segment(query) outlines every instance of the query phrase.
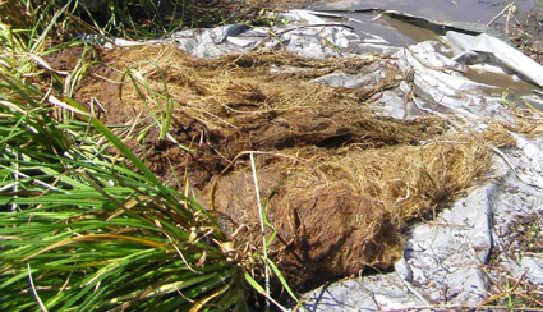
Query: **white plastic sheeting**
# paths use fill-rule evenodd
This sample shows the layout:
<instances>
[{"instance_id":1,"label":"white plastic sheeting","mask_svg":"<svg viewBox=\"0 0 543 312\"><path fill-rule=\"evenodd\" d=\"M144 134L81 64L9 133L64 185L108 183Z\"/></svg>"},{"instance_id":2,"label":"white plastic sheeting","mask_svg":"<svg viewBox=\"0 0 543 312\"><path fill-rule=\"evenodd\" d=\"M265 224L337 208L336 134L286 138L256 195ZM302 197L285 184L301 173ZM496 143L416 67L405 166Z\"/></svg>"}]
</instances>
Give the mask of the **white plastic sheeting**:
<instances>
[{"instance_id":1,"label":"white plastic sheeting","mask_svg":"<svg viewBox=\"0 0 543 312\"><path fill-rule=\"evenodd\" d=\"M529 58L518 50L499 39L488 35L484 33L478 36L470 36L458 32L448 31L445 37L446 41L454 52L457 60L468 54L472 54L488 53L493 55L499 64L505 66L509 69L533 82L543 87L543 66Z\"/></svg>"}]
</instances>

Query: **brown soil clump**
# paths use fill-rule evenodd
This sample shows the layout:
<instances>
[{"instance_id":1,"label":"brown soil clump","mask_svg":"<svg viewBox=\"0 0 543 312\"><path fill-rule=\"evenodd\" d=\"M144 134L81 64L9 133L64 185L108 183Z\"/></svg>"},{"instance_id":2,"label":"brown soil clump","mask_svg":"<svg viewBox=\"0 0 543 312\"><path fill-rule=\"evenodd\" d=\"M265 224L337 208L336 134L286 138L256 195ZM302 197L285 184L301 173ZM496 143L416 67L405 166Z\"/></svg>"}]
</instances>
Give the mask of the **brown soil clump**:
<instances>
[{"instance_id":1,"label":"brown soil clump","mask_svg":"<svg viewBox=\"0 0 543 312\"><path fill-rule=\"evenodd\" d=\"M247 225L249 230L237 238L237 248L244 253L261 245L252 174L249 169L247 151L258 151L257 164L261 195L266 198L267 217L279 235L271 244L271 255L297 290L310 280L355 274L368 267L388 268L400 257L401 244L400 233L406 221L425 216L441 202L453 196L486 170L489 156L481 135L445 137L446 121L435 118L422 118L412 121L403 121L377 116L368 107L384 90L395 88L406 77L382 58L338 59L312 60L281 52L255 52L226 56L211 60L196 59L172 46L145 46L96 51L94 57L102 62L89 67L75 94L77 100L95 110L99 103L104 110L100 119L107 124L136 124L130 134L123 133L126 143L143 158L165 183L180 188L186 171L193 192L202 206L228 214L237 226ZM315 78L334 72L373 72L378 66L387 68L388 77L375 86L351 89L330 87L309 82ZM57 55L47 59L54 68L73 68L79 57L77 49L66 53L60 61ZM172 116L168 139L159 139L160 125L165 121L172 102ZM216 190L213 204L209 196L215 182Z\"/></svg>"},{"instance_id":2,"label":"brown soil clump","mask_svg":"<svg viewBox=\"0 0 543 312\"><path fill-rule=\"evenodd\" d=\"M312 158L306 158L298 164L286 159L258 170L259 187L262 197L267 198L267 218L274 226L278 236L271 249L279 266L284 269L293 285L300 286L311 280L323 281L332 276L343 276L357 274L367 268L387 269L401 257L403 248L400 234L404 228L406 221L422 218L435 210L438 204L452 197L459 191L469 186L473 179L486 171L489 155L481 137L472 138L464 137L455 142L432 142L421 147L403 146L364 150L358 149L344 152L315 153ZM258 211L251 169L235 171L217 180L214 208L229 215L241 225L248 225L251 237L259 237ZM256 239L251 242L259 246L260 241Z\"/></svg>"}]
</instances>

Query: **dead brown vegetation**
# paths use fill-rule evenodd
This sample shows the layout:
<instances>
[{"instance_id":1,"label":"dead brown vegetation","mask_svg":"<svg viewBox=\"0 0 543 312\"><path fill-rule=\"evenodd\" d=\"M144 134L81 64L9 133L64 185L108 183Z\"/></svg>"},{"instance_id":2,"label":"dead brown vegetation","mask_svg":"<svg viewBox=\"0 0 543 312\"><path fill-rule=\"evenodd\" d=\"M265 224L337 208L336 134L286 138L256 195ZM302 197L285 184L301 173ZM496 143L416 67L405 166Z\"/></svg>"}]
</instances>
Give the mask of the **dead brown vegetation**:
<instances>
[{"instance_id":1,"label":"dead brown vegetation","mask_svg":"<svg viewBox=\"0 0 543 312\"><path fill-rule=\"evenodd\" d=\"M238 238L237 248L246 252L261 245L254 186L245 156L237 158L234 166L225 169L236 156L245 151L268 152L257 156L261 194L267 198L267 216L279 234L271 247L271 253L292 284L298 288L309 280L354 274L368 267L387 268L399 258L401 249L401 233L407 221L426 216L486 171L490 155L481 133L446 136L447 121L435 118L422 118L412 121L402 121L378 116L367 107L384 90L396 87L405 77L393 66L379 58L311 60L281 52L258 52L226 56L213 60L195 59L172 46L146 46L99 51L102 65L92 67L75 96L81 103L91 103L95 97L107 111L101 118L106 124L133 123L139 114L137 130L152 123L132 83L119 84L122 74L130 67L153 110L164 109L164 98L156 97L142 88L143 80L162 94L168 94L175 102L170 134L178 142L195 150L190 153L171 141L158 139L159 127L152 127L146 136L146 157L150 166L167 183L176 186L175 177L182 177L186 169L197 199L203 206L212 207L209 197L215 181L216 189L213 208L230 216L237 225L248 225L249 230ZM314 78L333 72L372 72L378 66L386 66L389 77L376 86L352 89L334 88L309 82ZM131 147L142 154L142 141L126 138ZM272 74L271 69L300 68L300 71L284 71ZM64 67L70 67L70 55L63 55ZM58 56L49 60L54 67L60 65Z\"/></svg>"}]
</instances>

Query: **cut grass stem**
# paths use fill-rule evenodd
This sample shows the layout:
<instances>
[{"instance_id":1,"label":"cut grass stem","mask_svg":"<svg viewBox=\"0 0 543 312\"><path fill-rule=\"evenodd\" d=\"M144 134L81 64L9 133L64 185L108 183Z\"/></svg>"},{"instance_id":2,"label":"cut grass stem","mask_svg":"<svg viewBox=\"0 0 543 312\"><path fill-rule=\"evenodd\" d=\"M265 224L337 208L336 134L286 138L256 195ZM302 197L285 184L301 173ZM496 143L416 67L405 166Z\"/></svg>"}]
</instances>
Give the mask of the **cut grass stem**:
<instances>
[{"instance_id":1,"label":"cut grass stem","mask_svg":"<svg viewBox=\"0 0 543 312\"><path fill-rule=\"evenodd\" d=\"M264 209L262 208L262 204L259 191L258 180L256 168L254 160L254 156L252 152L249 154L250 158L253 176L253 181L255 188L256 195L258 208L260 219L261 230L261 234L263 242L262 250L263 254L262 255L264 262L265 276L266 298L266 310L269 311L270 307L270 301L267 299L271 297L270 292L270 278L268 268L267 240L265 234L265 225L264 221L266 218Z\"/></svg>"}]
</instances>

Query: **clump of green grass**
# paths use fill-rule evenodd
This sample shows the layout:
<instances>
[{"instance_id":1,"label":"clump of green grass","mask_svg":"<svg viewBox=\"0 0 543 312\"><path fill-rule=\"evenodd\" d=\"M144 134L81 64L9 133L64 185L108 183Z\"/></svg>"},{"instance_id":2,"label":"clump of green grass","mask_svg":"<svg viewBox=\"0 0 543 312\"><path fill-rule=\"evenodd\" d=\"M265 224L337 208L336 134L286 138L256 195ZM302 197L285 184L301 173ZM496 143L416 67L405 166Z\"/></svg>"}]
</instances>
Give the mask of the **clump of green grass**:
<instances>
[{"instance_id":1,"label":"clump of green grass","mask_svg":"<svg viewBox=\"0 0 543 312\"><path fill-rule=\"evenodd\" d=\"M242 267L228 260L228 251L223 248L228 240L207 212L196 203L162 184L126 147L123 143L95 118L86 113L82 107L68 98L63 101L51 95L44 95L34 87L2 74L0 78L0 88L4 94L1 105L0 133L2 138L0 156L0 207L1 266L0 285L0 311L19 311L38 306L43 310L121 310L136 306L138 310L163 311L179 308L188 310L205 304L221 311L230 307L243 308L245 294ZM119 157L114 158L102 155L99 148L83 148L95 143L93 137L85 136L88 123L104 138L120 151ZM85 121L69 120L60 123L52 116L59 105L72 111ZM130 162L137 168L136 173L126 166Z\"/></svg>"}]
</instances>

